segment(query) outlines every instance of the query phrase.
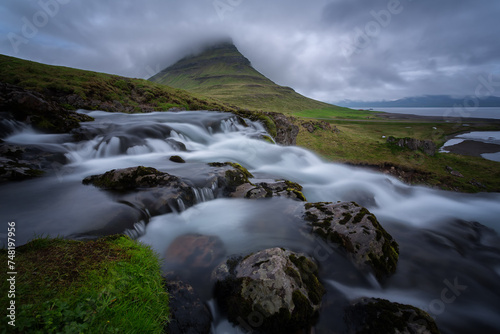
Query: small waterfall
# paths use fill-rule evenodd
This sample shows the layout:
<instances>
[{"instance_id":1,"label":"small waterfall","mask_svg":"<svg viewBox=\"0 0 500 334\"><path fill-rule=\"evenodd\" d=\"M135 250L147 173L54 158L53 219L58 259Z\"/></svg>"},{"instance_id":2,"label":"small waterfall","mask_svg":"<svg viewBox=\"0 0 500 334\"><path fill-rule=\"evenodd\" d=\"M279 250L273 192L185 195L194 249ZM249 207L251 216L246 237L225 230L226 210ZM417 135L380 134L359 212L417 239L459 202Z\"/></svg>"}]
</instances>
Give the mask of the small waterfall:
<instances>
[{"instance_id":1,"label":"small waterfall","mask_svg":"<svg viewBox=\"0 0 500 334\"><path fill-rule=\"evenodd\" d=\"M23 130L28 128L28 126L24 123L15 120L9 119L4 119L0 120L0 138L4 138L14 133L22 132Z\"/></svg>"},{"instance_id":2,"label":"small waterfall","mask_svg":"<svg viewBox=\"0 0 500 334\"><path fill-rule=\"evenodd\" d=\"M177 202L178 208L180 212L182 212L186 210L186 208L183 200L179 198L178 197Z\"/></svg>"},{"instance_id":3,"label":"small waterfall","mask_svg":"<svg viewBox=\"0 0 500 334\"><path fill-rule=\"evenodd\" d=\"M200 203L208 201L215 199L214 189L213 185L212 188L199 188L193 187L192 189L195 196L196 202L196 203Z\"/></svg>"},{"instance_id":4,"label":"small waterfall","mask_svg":"<svg viewBox=\"0 0 500 334\"><path fill-rule=\"evenodd\" d=\"M227 119L229 120L225 120L221 121L221 128L224 133L235 132L233 131L238 131L238 127L235 119Z\"/></svg>"},{"instance_id":5,"label":"small waterfall","mask_svg":"<svg viewBox=\"0 0 500 334\"><path fill-rule=\"evenodd\" d=\"M138 222L133 225L133 229L126 229L123 233L128 236L132 239L137 239L142 236L145 235L146 231L146 223L143 221L139 221L141 222Z\"/></svg>"}]
</instances>

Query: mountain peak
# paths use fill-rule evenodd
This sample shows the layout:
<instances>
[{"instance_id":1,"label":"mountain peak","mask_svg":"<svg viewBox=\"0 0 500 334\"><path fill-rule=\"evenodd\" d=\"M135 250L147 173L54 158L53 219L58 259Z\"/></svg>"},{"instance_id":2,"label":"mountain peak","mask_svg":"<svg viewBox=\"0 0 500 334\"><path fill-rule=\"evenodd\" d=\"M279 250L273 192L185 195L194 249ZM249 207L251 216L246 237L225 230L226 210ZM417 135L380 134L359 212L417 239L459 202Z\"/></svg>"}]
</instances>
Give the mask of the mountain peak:
<instances>
[{"instance_id":1,"label":"mountain peak","mask_svg":"<svg viewBox=\"0 0 500 334\"><path fill-rule=\"evenodd\" d=\"M151 81L211 97L232 105L255 110L270 110L288 113L301 110L331 108L332 105L310 99L298 94L291 88L277 85L254 68L251 63L237 48L232 41L228 39L205 46L199 54L187 56L150 78Z\"/></svg>"}]
</instances>

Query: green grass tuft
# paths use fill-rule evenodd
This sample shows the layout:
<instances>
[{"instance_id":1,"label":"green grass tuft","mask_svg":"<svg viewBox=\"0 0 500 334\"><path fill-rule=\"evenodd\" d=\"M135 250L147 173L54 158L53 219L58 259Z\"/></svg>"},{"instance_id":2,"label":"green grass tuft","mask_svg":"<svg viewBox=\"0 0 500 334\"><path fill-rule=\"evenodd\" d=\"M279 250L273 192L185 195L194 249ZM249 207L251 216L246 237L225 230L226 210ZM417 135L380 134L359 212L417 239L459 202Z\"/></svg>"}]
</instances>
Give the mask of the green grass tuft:
<instances>
[{"instance_id":1,"label":"green grass tuft","mask_svg":"<svg viewBox=\"0 0 500 334\"><path fill-rule=\"evenodd\" d=\"M137 243L125 236L112 236L94 241L83 242L58 239L37 239L17 249L16 256L16 267L18 274L16 278L16 326L14 332L25 333L162 333L169 316L168 303L168 295L164 290L159 261L157 257L149 247ZM8 318L2 317L2 328L8 328ZM7 294L1 296L2 305L8 305ZM2 291L7 291L6 280L1 280ZM6 260L6 251L2 250L1 257Z\"/></svg>"}]
</instances>

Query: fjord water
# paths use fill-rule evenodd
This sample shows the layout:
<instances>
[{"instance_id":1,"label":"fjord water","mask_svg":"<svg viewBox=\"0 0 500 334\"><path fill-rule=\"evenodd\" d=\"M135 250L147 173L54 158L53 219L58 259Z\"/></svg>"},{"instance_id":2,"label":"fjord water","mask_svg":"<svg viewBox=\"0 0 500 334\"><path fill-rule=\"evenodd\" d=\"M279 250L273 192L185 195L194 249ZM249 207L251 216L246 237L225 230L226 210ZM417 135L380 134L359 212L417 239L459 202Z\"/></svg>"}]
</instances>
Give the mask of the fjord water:
<instances>
[{"instance_id":1,"label":"fjord water","mask_svg":"<svg viewBox=\"0 0 500 334\"><path fill-rule=\"evenodd\" d=\"M500 332L500 240L496 233L500 230L500 194L462 194L406 185L387 175L343 165L326 162L311 152L298 147L285 147L271 144L261 139L266 133L261 124L248 121L243 122L231 114L214 112L179 112L139 114L123 114L95 111L86 113L95 118L94 122L84 123L78 133L79 142L69 135L44 135L16 124L6 142L14 144L37 145L47 151L64 153L69 163L65 165L54 163L52 172L41 178L0 186L1 221L16 221L19 245L38 235L64 236L82 239L99 235L125 232L150 245L162 256L175 238L188 233L218 236L224 244L227 256L241 255L271 247L284 247L314 256L320 265L320 276L328 291L324 299L325 308L320 317L316 330L335 326L342 332L342 307L359 297L376 297L420 307L434 317L443 333ZM400 245L400 257L397 272L381 285L369 276L362 275L339 253L330 251L321 240L301 233L304 222L285 214L298 203L287 199L272 199L260 200L215 198L211 188L201 186L209 168L206 162L239 162L256 177L253 181L283 179L300 183L309 202L330 201L354 201L368 208ZM198 195L198 204L183 211L152 217L147 210L134 201L123 202L113 193L82 185L82 178L114 169L141 165L152 167L190 180ZM201 269L194 275L165 263L165 271L176 270L193 284L200 294L212 307L214 314L214 333L241 333L219 315L211 298L210 268ZM180 164L169 161L170 155L179 155L188 163Z\"/></svg>"},{"instance_id":2,"label":"fjord water","mask_svg":"<svg viewBox=\"0 0 500 334\"><path fill-rule=\"evenodd\" d=\"M464 118L464 121L469 118L498 119L500 119L500 107L477 107L465 108L462 106L451 106L447 108L445 107L392 107L354 108L357 109L370 109L392 113L411 115L441 117L443 120L456 121L452 118Z\"/></svg>"}]
</instances>

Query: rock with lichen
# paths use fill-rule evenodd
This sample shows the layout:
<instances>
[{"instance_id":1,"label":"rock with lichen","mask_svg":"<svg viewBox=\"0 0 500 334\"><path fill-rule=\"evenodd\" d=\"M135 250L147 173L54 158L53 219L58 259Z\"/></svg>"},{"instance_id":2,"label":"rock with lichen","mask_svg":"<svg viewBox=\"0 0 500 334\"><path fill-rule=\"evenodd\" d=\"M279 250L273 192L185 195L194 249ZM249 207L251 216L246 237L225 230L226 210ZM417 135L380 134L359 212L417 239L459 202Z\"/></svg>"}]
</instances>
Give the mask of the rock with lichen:
<instances>
[{"instance_id":1,"label":"rock with lichen","mask_svg":"<svg viewBox=\"0 0 500 334\"><path fill-rule=\"evenodd\" d=\"M162 172L150 167L139 166L129 168L112 170L100 175L89 176L83 180L83 184L90 185L90 184L102 189L121 192L122 196L121 201L134 204L137 203L139 207L144 207L153 215L168 213L174 211L181 211L188 207L193 206L196 202L195 195L192 186L179 177Z\"/></svg>"},{"instance_id":2,"label":"rock with lichen","mask_svg":"<svg viewBox=\"0 0 500 334\"><path fill-rule=\"evenodd\" d=\"M436 334L440 333L434 320L425 312L413 306L396 303L381 299L371 298L364 298L356 301L346 309L345 318L349 333L364 334L392 333L411 334L415 333L424 334Z\"/></svg>"},{"instance_id":3,"label":"rock with lichen","mask_svg":"<svg viewBox=\"0 0 500 334\"><path fill-rule=\"evenodd\" d=\"M209 165L215 168L212 173L212 178L216 178L216 183L221 190L224 197L258 199L276 197L283 197L301 201L306 200L302 192L302 186L293 182L285 180L279 180L272 182L266 182L252 183L249 179L254 177L247 169L238 164L226 162L227 163L210 163Z\"/></svg>"},{"instance_id":4,"label":"rock with lichen","mask_svg":"<svg viewBox=\"0 0 500 334\"><path fill-rule=\"evenodd\" d=\"M375 216L366 209L352 202L339 203L305 203L303 217L308 223L308 230L326 240L333 247L341 247L357 268L363 271L373 272L379 280L395 272L399 255L399 246L389 233L380 225Z\"/></svg>"},{"instance_id":5,"label":"rock with lichen","mask_svg":"<svg viewBox=\"0 0 500 334\"><path fill-rule=\"evenodd\" d=\"M314 322L321 304L322 297L325 292L324 288L318 279L318 270L314 260L302 254L298 254L281 248L274 248L264 250L248 256L243 259L231 259L216 268L211 276L216 282L216 298L222 309L226 312L230 321L245 328L267 333L290 333L309 326Z\"/></svg>"}]
</instances>

